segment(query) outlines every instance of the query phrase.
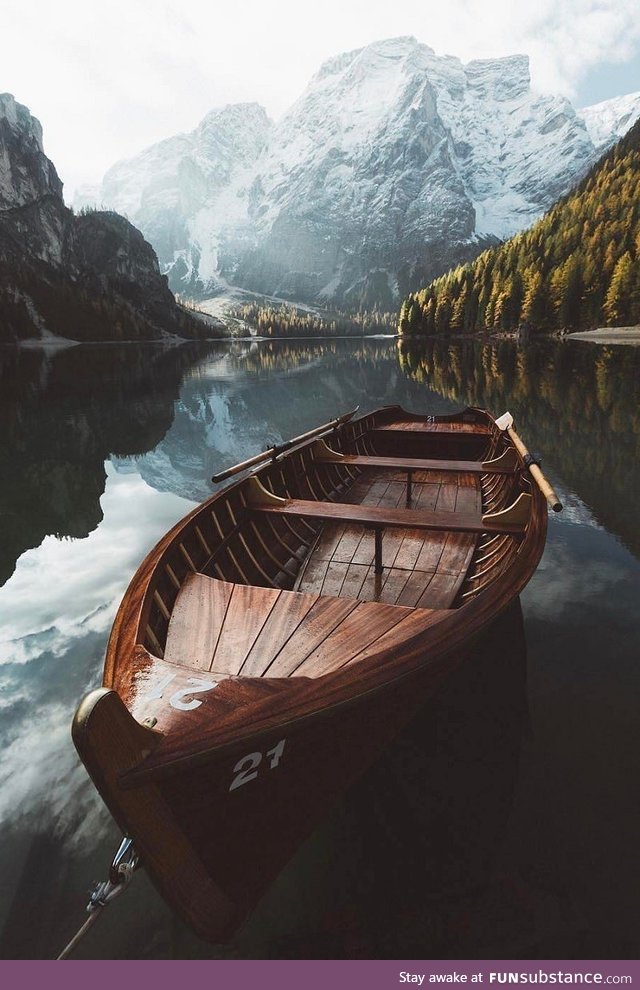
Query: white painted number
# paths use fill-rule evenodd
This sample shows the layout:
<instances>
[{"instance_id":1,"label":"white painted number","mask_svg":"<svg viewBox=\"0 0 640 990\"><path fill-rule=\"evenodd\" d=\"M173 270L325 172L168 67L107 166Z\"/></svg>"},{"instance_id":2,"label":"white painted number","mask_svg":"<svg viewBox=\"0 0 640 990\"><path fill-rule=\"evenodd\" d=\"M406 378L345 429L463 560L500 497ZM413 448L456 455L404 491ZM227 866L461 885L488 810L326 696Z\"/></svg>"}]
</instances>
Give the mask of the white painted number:
<instances>
[{"instance_id":1,"label":"white painted number","mask_svg":"<svg viewBox=\"0 0 640 990\"><path fill-rule=\"evenodd\" d=\"M217 682L192 677L188 679L188 684L194 686L181 689L175 692L170 699L170 705L177 710L186 711L190 711L196 709L202 704L202 700L192 697L195 694L208 691L213 689L217 686ZM187 703L184 699L191 696L192 700Z\"/></svg>"},{"instance_id":2,"label":"white painted number","mask_svg":"<svg viewBox=\"0 0 640 990\"><path fill-rule=\"evenodd\" d=\"M156 699L161 699L165 689L174 679L176 675L172 673L170 673L159 681L151 691L146 696L147 700Z\"/></svg>"},{"instance_id":3,"label":"white painted number","mask_svg":"<svg viewBox=\"0 0 640 990\"><path fill-rule=\"evenodd\" d=\"M262 754L258 752L254 752L240 759L233 769L236 775L233 779L229 788L229 792L258 777L258 768L262 760ZM278 766L284 750L286 740L282 739L273 749L267 751L266 756L271 757L269 765L269 769L274 769Z\"/></svg>"},{"instance_id":4,"label":"white painted number","mask_svg":"<svg viewBox=\"0 0 640 990\"><path fill-rule=\"evenodd\" d=\"M284 750L285 741L283 738L274 748L265 754L272 757L270 765L270 769L275 769L278 765L281 757Z\"/></svg>"},{"instance_id":5,"label":"white painted number","mask_svg":"<svg viewBox=\"0 0 640 990\"><path fill-rule=\"evenodd\" d=\"M258 773L257 768L262 760L262 753L256 752L243 757L235 766L233 771L237 774L234 778L229 789L231 791L241 786L251 780L257 777ZM246 766L246 770L242 768Z\"/></svg>"},{"instance_id":6,"label":"white painted number","mask_svg":"<svg viewBox=\"0 0 640 990\"><path fill-rule=\"evenodd\" d=\"M212 690L217 686L217 682L198 678L190 677L186 683L190 686L179 689L172 694L168 703L175 709L182 711L191 711L197 708L202 704L201 700L193 697L193 695ZM162 678L146 696L148 700L162 698L165 690L178 675L171 673ZM192 700L186 701L186 697Z\"/></svg>"}]
</instances>

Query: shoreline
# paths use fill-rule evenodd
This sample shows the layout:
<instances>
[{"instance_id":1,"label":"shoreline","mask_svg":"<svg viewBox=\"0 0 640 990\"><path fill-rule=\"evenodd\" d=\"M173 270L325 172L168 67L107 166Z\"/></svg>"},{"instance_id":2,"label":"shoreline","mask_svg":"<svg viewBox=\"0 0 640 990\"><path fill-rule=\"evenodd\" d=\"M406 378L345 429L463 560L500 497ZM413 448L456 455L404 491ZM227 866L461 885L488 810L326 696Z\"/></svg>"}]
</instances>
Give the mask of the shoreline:
<instances>
[{"instance_id":1,"label":"shoreline","mask_svg":"<svg viewBox=\"0 0 640 990\"><path fill-rule=\"evenodd\" d=\"M640 346L640 326L634 326L632 327L611 327L599 328L589 331L581 331L567 335L565 339L590 342L596 344L605 344L635 346Z\"/></svg>"}]
</instances>

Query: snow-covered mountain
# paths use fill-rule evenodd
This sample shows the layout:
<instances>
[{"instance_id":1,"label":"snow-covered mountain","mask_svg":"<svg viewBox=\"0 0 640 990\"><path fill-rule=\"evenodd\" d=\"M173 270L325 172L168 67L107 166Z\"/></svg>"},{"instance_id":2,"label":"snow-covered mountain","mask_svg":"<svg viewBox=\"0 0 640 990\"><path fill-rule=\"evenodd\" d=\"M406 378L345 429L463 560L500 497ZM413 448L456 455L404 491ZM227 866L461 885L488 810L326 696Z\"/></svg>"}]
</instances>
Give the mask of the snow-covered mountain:
<instances>
[{"instance_id":1,"label":"snow-covered mountain","mask_svg":"<svg viewBox=\"0 0 640 990\"><path fill-rule=\"evenodd\" d=\"M100 192L101 203L109 204L136 222L154 246L162 262L175 266L172 276L173 285L181 286L183 277L189 279L194 268L207 280L219 269L218 252L222 245L234 251L243 249L249 223L249 191L254 179L256 162L266 143L270 122L263 108L256 104L238 104L211 111L192 133L173 137L152 146L130 161L118 164L106 174Z\"/></svg>"},{"instance_id":2,"label":"snow-covered mountain","mask_svg":"<svg viewBox=\"0 0 640 990\"><path fill-rule=\"evenodd\" d=\"M629 130L640 116L640 92L634 93L604 101L589 107L583 108L579 112L585 121L587 128L597 150L604 152L609 147Z\"/></svg>"},{"instance_id":3,"label":"snow-covered mountain","mask_svg":"<svg viewBox=\"0 0 640 990\"><path fill-rule=\"evenodd\" d=\"M452 56L440 56L413 38L395 38L327 60L289 112L274 126L256 103L231 106L210 113L193 133L170 138L115 166L106 174L97 202L127 214L152 242L175 290L210 296L228 283L270 295L332 303L394 304L398 297L490 244L528 226L574 183L624 127L625 107L577 112L565 97L535 94L531 89L528 58L520 56L463 63Z\"/></svg>"}]
</instances>

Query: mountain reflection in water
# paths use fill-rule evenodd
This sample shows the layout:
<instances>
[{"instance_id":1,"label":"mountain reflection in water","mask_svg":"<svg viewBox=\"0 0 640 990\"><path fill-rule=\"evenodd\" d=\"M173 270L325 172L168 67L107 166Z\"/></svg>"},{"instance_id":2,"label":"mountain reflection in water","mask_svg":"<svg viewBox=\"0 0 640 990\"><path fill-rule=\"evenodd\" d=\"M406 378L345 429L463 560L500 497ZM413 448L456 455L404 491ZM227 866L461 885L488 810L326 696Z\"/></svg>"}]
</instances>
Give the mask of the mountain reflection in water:
<instances>
[{"instance_id":1,"label":"mountain reflection in water","mask_svg":"<svg viewBox=\"0 0 640 990\"><path fill-rule=\"evenodd\" d=\"M469 403L512 412L531 449L539 449L568 509L551 521L546 555L523 597L529 657L528 688L531 722L518 772L524 712L524 642L518 609L505 617L472 661L457 673L365 779L329 815L285 871L234 944L221 949L202 944L172 917L143 874L86 942L80 957L401 957L636 957L638 867L635 843L638 808L634 790L637 731L640 524L634 511L640 492L640 350L586 347L576 342L541 342L519 349L512 342L252 341L194 347L78 347L56 352L1 349L0 353L0 626L0 796L2 895L0 899L0 954L9 958L47 957L56 953L82 919L87 885L105 873L119 835L74 755L68 728L78 698L100 681L103 652L117 602L143 554L192 504L211 493L210 474L359 404L362 411L391 402L425 413L445 412Z\"/></svg>"}]
</instances>

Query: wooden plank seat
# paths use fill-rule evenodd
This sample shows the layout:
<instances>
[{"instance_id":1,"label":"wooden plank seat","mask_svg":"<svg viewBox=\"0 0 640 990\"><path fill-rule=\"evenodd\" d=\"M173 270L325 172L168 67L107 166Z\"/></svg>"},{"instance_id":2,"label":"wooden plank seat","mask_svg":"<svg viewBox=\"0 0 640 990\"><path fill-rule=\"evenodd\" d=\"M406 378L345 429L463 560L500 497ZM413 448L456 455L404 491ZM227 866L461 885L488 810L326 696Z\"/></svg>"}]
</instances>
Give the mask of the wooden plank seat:
<instances>
[{"instance_id":1,"label":"wooden plank seat","mask_svg":"<svg viewBox=\"0 0 640 990\"><path fill-rule=\"evenodd\" d=\"M355 523L374 528L409 528L419 530L436 530L448 532L487 533L494 535L503 534L522 536L526 519L514 521L503 513L485 514L465 512L428 511L412 509L396 509L377 506L299 499L279 499L280 502L248 503L251 511L320 519L335 522Z\"/></svg>"},{"instance_id":2,"label":"wooden plank seat","mask_svg":"<svg viewBox=\"0 0 640 990\"><path fill-rule=\"evenodd\" d=\"M397 421L387 425L375 425L375 431L394 432L405 432L436 433L442 436L450 437L476 435L491 435L495 432L493 428L475 423L441 423L426 421Z\"/></svg>"},{"instance_id":3,"label":"wooden plank seat","mask_svg":"<svg viewBox=\"0 0 640 990\"><path fill-rule=\"evenodd\" d=\"M438 472L445 472L461 474L512 474L518 469L518 459L513 449L509 448L499 456L490 460L480 461L446 460L404 457L376 456L344 453L334 450L328 446L324 439L319 439L312 447L313 458L319 463L351 465L361 468L375 469L380 468L406 472L407 477L406 488L406 504L408 508L411 504L413 475L415 471Z\"/></svg>"},{"instance_id":4,"label":"wooden plank seat","mask_svg":"<svg viewBox=\"0 0 640 990\"><path fill-rule=\"evenodd\" d=\"M437 471L478 474L512 474L518 469L514 458L513 463L503 462L499 459L492 461L477 461L447 460L344 454L332 451L327 447L327 451L335 456L328 456L324 454L315 455L315 459L321 462L346 464L366 468L386 468L402 471Z\"/></svg>"},{"instance_id":5,"label":"wooden plank seat","mask_svg":"<svg viewBox=\"0 0 640 990\"><path fill-rule=\"evenodd\" d=\"M248 510L258 512L312 518L337 523L347 523L360 524L375 531L375 574L382 573L382 534L384 529L393 528L443 532L522 536L529 518L531 497L523 492L512 506L499 512L486 514L470 511L430 511L290 498L285 499L265 490L256 477L248 480Z\"/></svg>"},{"instance_id":6,"label":"wooden plank seat","mask_svg":"<svg viewBox=\"0 0 640 990\"><path fill-rule=\"evenodd\" d=\"M373 645L397 634L412 634L438 620L438 610L412 608L228 583L195 573L186 579L178 595L168 630L164 662L187 666L193 674L208 672L218 681L227 677L259 677L320 676L366 655Z\"/></svg>"}]
</instances>

